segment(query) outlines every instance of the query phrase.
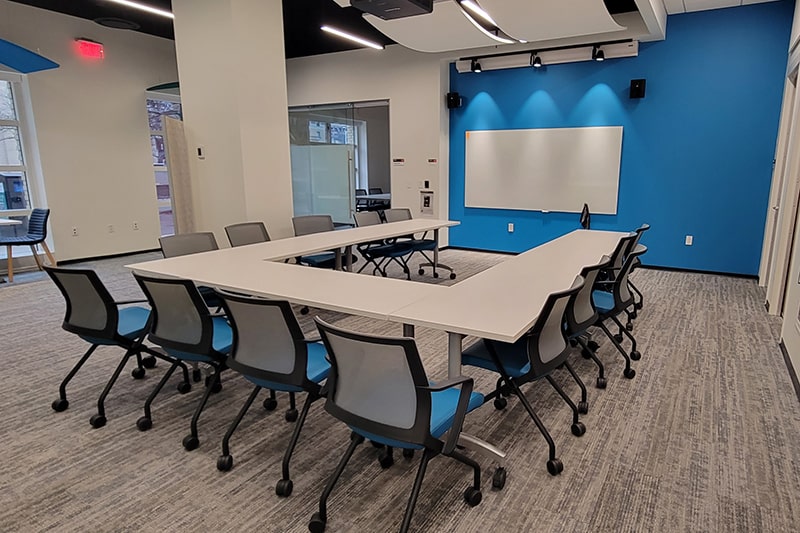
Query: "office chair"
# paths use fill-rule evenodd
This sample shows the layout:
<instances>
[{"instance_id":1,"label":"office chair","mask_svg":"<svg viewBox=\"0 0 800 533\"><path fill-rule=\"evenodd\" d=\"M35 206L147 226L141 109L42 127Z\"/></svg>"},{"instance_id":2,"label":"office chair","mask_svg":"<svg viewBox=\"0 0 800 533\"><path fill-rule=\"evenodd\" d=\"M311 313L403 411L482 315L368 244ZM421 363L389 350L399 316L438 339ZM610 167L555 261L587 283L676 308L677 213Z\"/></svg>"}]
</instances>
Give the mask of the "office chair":
<instances>
[{"instance_id":1,"label":"office chair","mask_svg":"<svg viewBox=\"0 0 800 533\"><path fill-rule=\"evenodd\" d=\"M617 316L622 313L634 303L633 293L629 290L628 281L628 275L636 258L644 252L640 250L630 252L623 263L621 270L617 272L613 280L596 281L592 293L592 302L598 313L595 325L601 328L606 335L612 342L617 350L624 358L626 367L623 373L624 377L632 380L637 373L631 367L631 360L639 360L641 355L637 348L636 340L627 328L624 328ZM620 331L628 337L632 344L630 353L626 352L621 344L621 340L611 333L604 323L610 318L618 327ZM627 239L634 239L635 236L623 238L621 242Z\"/></svg>"},{"instance_id":2,"label":"office chair","mask_svg":"<svg viewBox=\"0 0 800 533\"><path fill-rule=\"evenodd\" d=\"M366 199L360 199L356 198L356 211L368 210L369 205L369 201ZM355 196L364 196L368 194L366 189L357 188L355 191Z\"/></svg>"},{"instance_id":3,"label":"office chair","mask_svg":"<svg viewBox=\"0 0 800 533\"><path fill-rule=\"evenodd\" d=\"M495 409L504 409L507 404L506 395L515 394L549 445L549 458L546 464L548 472L554 476L563 472L563 465L556 455L556 447L548 431L521 390L520 386L544 377L573 411L571 430L576 437L585 434L585 426L579 419L579 408L550 375L555 369L564 366L578 383L583 384L566 359L571 349L565 335L564 324L565 311L570 299L574 298L584 285L584 279L578 275L569 289L550 294L529 333L513 344L484 339L465 350L462 355L462 364L480 367L501 374L495 390L484 398L494 400Z\"/></svg>"},{"instance_id":4,"label":"office chair","mask_svg":"<svg viewBox=\"0 0 800 533\"><path fill-rule=\"evenodd\" d=\"M465 501L471 506L479 505L482 497L480 489L480 465L457 450L456 446L465 415L482 404L483 396L473 392L473 379L461 377L434 384L429 383L413 338L384 337L360 334L335 327L316 317L316 322L331 362L331 369L325 387L327 391L325 409L333 416L348 425L352 431L349 446L323 491L318 512L313 515L309 525L310 532L319 533L324 532L327 521L327 500L357 446L367 438L376 443L408 450L423 449L423 455L408 503L400 531L408 531L428 462L439 454L451 457L473 469L474 480L464 493ZM440 439L449 430L447 440ZM460 385L460 392L453 388Z\"/></svg>"},{"instance_id":5,"label":"office chair","mask_svg":"<svg viewBox=\"0 0 800 533\"><path fill-rule=\"evenodd\" d=\"M228 360L228 366L256 385L222 440L222 453L217 460L217 468L222 471L230 470L234 463L229 447L230 438L262 388L271 388L270 400L274 402L275 390L289 393L291 406L285 417L288 422L297 421L283 459L282 476L276 486L276 495L289 497L294 486L290 477L289 464L311 404L322 397L322 382L328 375L330 365L326 358L325 347L316 339L306 339L288 302L242 296L220 291L220 296L229 318L233 334L232 348ZM295 405L295 393L306 392L307 396L299 418Z\"/></svg>"},{"instance_id":6,"label":"office chair","mask_svg":"<svg viewBox=\"0 0 800 533\"><path fill-rule=\"evenodd\" d=\"M588 329L596 323L599 315L592 302L592 295L594 284L599 272L609 267L611 260L609 256L603 256L598 264L584 267L579 275L584 278L584 285L573 299L569 300L565 312L567 337L569 341L580 345L582 349L582 355L586 358L591 358L598 367L598 376L596 382L596 387L602 389L606 388L607 382L604 373L604 365L597 356L594 349L590 348L590 341L587 341ZM586 389L582 387L582 402L586 402Z\"/></svg>"},{"instance_id":7,"label":"office chair","mask_svg":"<svg viewBox=\"0 0 800 533\"><path fill-rule=\"evenodd\" d=\"M382 210L390 207L392 202L384 200L371 200L370 202L372 210ZM384 193L381 187L373 187L369 189L369 194L384 194Z\"/></svg>"},{"instance_id":8,"label":"office chair","mask_svg":"<svg viewBox=\"0 0 800 533\"><path fill-rule=\"evenodd\" d=\"M228 239L232 247L235 247L264 242L270 241L270 237L263 222L245 222L227 226L224 228Z\"/></svg>"},{"instance_id":9,"label":"office chair","mask_svg":"<svg viewBox=\"0 0 800 533\"><path fill-rule=\"evenodd\" d=\"M634 293L634 297L639 296L634 302L634 308L631 313L631 319L637 319L637 311L643 309L643 295L639 289L634 285L633 281L629 277L629 287ZM650 229L650 225L646 223L635 230L636 235L637 235L631 247L631 251L639 251L643 254L646 253L647 249L644 245L638 244L644 232ZM631 272L640 266L641 262L638 255L631 267Z\"/></svg>"},{"instance_id":10,"label":"office chair","mask_svg":"<svg viewBox=\"0 0 800 533\"><path fill-rule=\"evenodd\" d=\"M47 266L43 267L65 299L66 311L61 328L77 335L90 344L89 348L65 377L59 388L59 398L52 403L53 410L60 412L66 410L69 405L66 394L67 385L97 348L102 345L121 347L126 351L98 399L97 413L90 418L90 423L95 429L104 426L106 422L104 403L107 396L130 357L136 355L137 367L130 373L134 379L142 379L145 375L145 368L153 368L156 364L156 357L174 362L143 344L144 337L150 325L150 311L146 307L125 305L142 302L146 300L115 301L95 272L87 269L68 269ZM184 376L188 381L188 371L184 365ZM142 359L141 352L145 352L150 355Z\"/></svg>"},{"instance_id":11,"label":"office chair","mask_svg":"<svg viewBox=\"0 0 800 533\"><path fill-rule=\"evenodd\" d=\"M432 252L437 249L438 243L433 239L426 239L427 231L420 240L411 235L404 237L411 246L415 253L420 253L428 262L420 264L418 274L423 276L425 267L431 266L433 270L433 278L439 278L437 268L441 268L450 272L450 279L456 279L456 274L452 268L444 264L435 262L426 252ZM393 208L384 210L384 217L387 223L412 219L412 214L409 208Z\"/></svg>"},{"instance_id":12,"label":"office chair","mask_svg":"<svg viewBox=\"0 0 800 533\"><path fill-rule=\"evenodd\" d=\"M292 217L292 222L295 236L299 236L335 230L331 215L306 215ZM335 252L326 252L308 256L304 256L296 258L298 263L319 268L335 268Z\"/></svg>"},{"instance_id":13,"label":"office chair","mask_svg":"<svg viewBox=\"0 0 800 533\"><path fill-rule=\"evenodd\" d=\"M184 448L189 451L199 447L197 423L211 393L222 390L220 375L227 368L226 361L232 342L232 332L224 316L211 316L209 309L192 281L183 279L165 279L144 276L134 273L134 277L146 296L152 309L152 326L147 339L162 347L176 361L151 393L144 406L144 415L137 422L137 427L141 432L152 428L151 404L180 361L201 362L213 367L214 373L206 378L206 390L193 415L190 426L191 432L182 441ZM188 392L191 386L185 382L179 386L179 393Z\"/></svg>"},{"instance_id":14,"label":"office chair","mask_svg":"<svg viewBox=\"0 0 800 533\"><path fill-rule=\"evenodd\" d=\"M47 223L51 209L43 208L34 208L30 214L28 221L28 225L27 234L23 236L5 237L0 236L0 245L5 245L7 252L7 274L9 282L13 282L13 263L12 252L13 246L25 245L30 247L38 268L41 271L43 267L35 246L41 244L46 254L51 266L57 266L57 263L50 250L46 242L47 232Z\"/></svg>"},{"instance_id":15,"label":"office chair","mask_svg":"<svg viewBox=\"0 0 800 533\"><path fill-rule=\"evenodd\" d=\"M413 253L412 245L408 242L391 240L387 241L374 241L357 245L357 249L366 262L357 272L361 273L368 265L373 264L373 276L377 270L383 277L387 277L386 268L391 261L397 263L410 281L410 271L406 258ZM380 217L376 211L355 212L354 219L357 227L361 227L382 224Z\"/></svg>"}]
</instances>

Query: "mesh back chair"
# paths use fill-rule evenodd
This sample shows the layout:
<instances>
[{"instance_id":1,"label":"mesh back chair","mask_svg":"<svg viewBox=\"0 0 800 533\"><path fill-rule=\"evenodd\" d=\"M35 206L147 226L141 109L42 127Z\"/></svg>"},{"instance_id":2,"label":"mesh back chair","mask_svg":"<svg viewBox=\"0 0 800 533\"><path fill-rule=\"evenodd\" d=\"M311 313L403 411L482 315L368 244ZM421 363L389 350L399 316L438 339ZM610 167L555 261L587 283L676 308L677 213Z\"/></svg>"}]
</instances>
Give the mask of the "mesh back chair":
<instances>
[{"instance_id":1,"label":"mesh back chair","mask_svg":"<svg viewBox=\"0 0 800 533\"><path fill-rule=\"evenodd\" d=\"M327 394L325 409L333 416L348 425L352 431L350 444L321 495L319 512L313 515L309 528L312 532L324 531L327 520L327 500L357 446L367 438L376 443L406 450L423 449L423 455L401 526L401 533L408 530L415 505L429 460L439 454L449 456L471 467L474 474L473 483L463 495L470 507L481 501L479 464L457 451L456 446L465 415L482 404L483 396L472 392L473 382L471 378L461 377L436 384L429 384L413 338L394 338L363 335L334 327L316 318L317 324L331 361L331 370L326 384ZM440 438L449 430L447 440Z\"/></svg>"},{"instance_id":2,"label":"mesh back chair","mask_svg":"<svg viewBox=\"0 0 800 533\"><path fill-rule=\"evenodd\" d=\"M228 239L232 247L235 247L270 241L270 237L263 222L246 222L227 226L224 228Z\"/></svg>"},{"instance_id":3,"label":"mesh back chair","mask_svg":"<svg viewBox=\"0 0 800 533\"><path fill-rule=\"evenodd\" d=\"M363 198L362 199L356 198L356 210L359 211L367 210L369 203L367 199ZM355 193L356 197L359 196L365 196L368 194L366 189L356 188Z\"/></svg>"},{"instance_id":4,"label":"mesh back chair","mask_svg":"<svg viewBox=\"0 0 800 533\"><path fill-rule=\"evenodd\" d=\"M580 380L567 361L570 347L564 331L564 315L570 299L574 299L585 283L579 275L569 289L551 294L547 299L531 330L518 341L512 344L485 339L470 346L462 355L462 364L480 367L500 374L495 391L486 396L486 400L494 398L494 405L498 410L506 408L507 402L505 396L512 394L516 395L549 445L549 459L546 464L548 472L554 476L563 472L563 465L556 455L556 448L551 436L520 388L524 384L544 377L570 407L573 413L571 431L578 437L585 433L585 427L579 420L579 408L553 379L550 374L562 365L568 369L573 378L581 384Z\"/></svg>"},{"instance_id":5,"label":"mesh back chair","mask_svg":"<svg viewBox=\"0 0 800 533\"><path fill-rule=\"evenodd\" d=\"M617 350L624 358L626 367L623 373L624 377L631 379L635 378L636 372L631 366L631 360L639 360L641 355L637 348L637 341L626 327L625 329L617 316L622 313L634 303L633 293L629 290L628 275L637 257L644 252L634 251L629 253L622 266L621 270L617 272L615 279L595 282L592 298L593 304L599 313L595 325L601 328L606 335L612 342ZM619 336L612 334L604 323L610 318L619 328ZM621 345L623 332L631 342L631 350L628 354Z\"/></svg>"},{"instance_id":6,"label":"mesh back chair","mask_svg":"<svg viewBox=\"0 0 800 533\"><path fill-rule=\"evenodd\" d=\"M293 217L292 222L295 236L301 236L335 230L331 215L307 215ZM336 256L334 252L325 252L325 253L309 255L309 256L296 257L297 263L319 268L335 268L336 260Z\"/></svg>"},{"instance_id":7,"label":"mesh back chair","mask_svg":"<svg viewBox=\"0 0 800 533\"><path fill-rule=\"evenodd\" d=\"M5 237L0 237L0 245L5 245L7 253L7 272L9 282L13 282L13 265L12 250L13 246L29 245L39 270L42 270L42 264L36 250L36 245L41 244L51 265L56 267L57 263L49 249L45 240L47 236L47 222L50 214L50 210L45 208L34 208L29 216L27 234L23 236Z\"/></svg>"},{"instance_id":8,"label":"mesh back chair","mask_svg":"<svg viewBox=\"0 0 800 533\"><path fill-rule=\"evenodd\" d=\"M210 394L221 390L220 374L227 368L226 359L231 347L232 337L231 329L224 317L212 315L192 281L180 279L163 279L133 274L145 294L152 308L152 324L148 339L163 348L167 354L178 361L201 362L210 365L215 372L206 378L206 390L191 419L191 433L182 440L185 450L193 450L199 446L197 423ZM145 431L152 427L151 404L177 365L173 365L158 384L146 401L143 416L137 422L138 430ZM179 392L186 393L191 387L187 381L179 385Z\"/></svg>"},{"instance_id":9,"label":"mesh back chair","mask_svg":"<svg viewBox=\"0 0 800 533\"><path fill-rule=\"evenodd\" d=\"M358 245L357 249L367 262L358 270L360 274L369 264L373 265L373 275L378 271L383 277L387 277L386 268L390 262L395 262L402 268L408 279L410 279L410 270L407 263L407 259L413 252L412 245L408 242L392 240L385 241L375 241ZM382 222L377 212L373 211L356 212L354 218L356 226L360 227L381 224Z\"/></svg>"},{"instance_id":10,"label":"mesh back chair","mask_svg":"<svg viewBox=\"0 0 800 533\"><path fill-rule=\"evenodd\" d=\"M69 405L66 395L66 387L97 347L103 345L118 346L125 349L125 353L98 399L97 413L90 418L91 425L97 429L106 424L104 401L131 356L136 356L137 366L132 372L133 379L142 379L145 375L145 368L153 368L156 362L155 357L165 358L142 343L150 324L150 310L140 306L119 307L129 304L144 302L144 300L115 302L97 274L93 270L45 267L46 271L62 294L66 303L66 311L62 326L66 331L76 334L91 345L87 351L69 372L60 385L59 398L52 403L52 408L58 412L66 410ZM141 352L145 352L151 355L142 359Z\"/></svg>"},{"instance_id":11,"label":"mesh back chair","mask_svg":"<svg viewBox=\"0 0 800 533\"><path fill-rule=\"evenodd\" d=\"M381 210L389 208L391 206L391 202L387 200L370 200L369 202L371 210ZM385 194L381 187L373 187L369 189L369 195L378 194Z\"/></svg>"},{"instance_id":12,"label":"mesh back chair","mask_svg":"<svg viewBox=\"0 0 800 533\"><path fill-rule=\"evenodd\" d=\"M604 366L587 340L589 328L595 324L599 315L592 302L592 293L594 285L599 273L609 267L611 260L609 256L603 256L598 264L584 267L580 274L584 279L584 285L574 298L569 301L565 313L567 335L570 341L580 345L582 355L593 360L598 368L598 376L596 382L597 388L605 389L608 384L604 374ZM585 401L586 388L582 389L583 401Z\"/></svg>"},{"instance_id":13,"label":"mesh back chair","mask_svg":"<svg viewBox=\"0 0 800 533\"><path fill-rule=\"evenodd\" d=\"M282 475L276 486L276 493L280 496L290 496L293 486L289 470L290 460L312 403L322 397L321 383L328 375L330 367L324 346L316 339L306 339L289 303L285 301L268 300L220 292L233 332L232 346L227 365L255 385L253 390L229 428L222 442L222 453L217 462L217 468L222 471L230 470L233 465L233 459L229 449L230 438L262 388L272 389L270 396L265 402L265 407L275 409L275 390L289 393L291 406L285 417L288 422L297 421L283 460ZM298 420L294 393L306 392L307 396Z\"/></svg>"},{"instance_id":14,"label":"mesh back chair","mask_svg":"<svg viewBox=\"0 0 800 533\"><path fill-rule=\"evenodd\" d=\"M456 274L450 266L438 262L438 243L436 239L426 239L427 231L420 240L411 235L405 237L415 253L419 253L428 261L419 265L418 275L424 275L424 267L431 267L433 272L433 278L439 278L437 268L441 268L450 272L449 279L456 279ZM393 208L384 210L384 217L387 223L408 220L412 220L412 214L409 208ZM426 252L433 252L433 258L427 255Z\"/></svg>"},{"instance_id":15,"label":"mesh back chair","mask_svg":"<svg viewBox=\"0 0 800 533\"><path fill-rule=\"evenodd\" d=\"M636 238L631 248L631 252L641 252L636 258L633 265L631 267L631 272L641 265L641 262L639 256L647 252L647 248L639 243L643 233L650 229L650 225L645 223L635 230ZM633 319L637 318L637 310L641 310L643 307L643 295L639 289L634 284L630 277L628 281L630 289L634 292L635 298L638 297L634 302L634 309L630 314L630 318Z\"/></svg>"}]
</instances>

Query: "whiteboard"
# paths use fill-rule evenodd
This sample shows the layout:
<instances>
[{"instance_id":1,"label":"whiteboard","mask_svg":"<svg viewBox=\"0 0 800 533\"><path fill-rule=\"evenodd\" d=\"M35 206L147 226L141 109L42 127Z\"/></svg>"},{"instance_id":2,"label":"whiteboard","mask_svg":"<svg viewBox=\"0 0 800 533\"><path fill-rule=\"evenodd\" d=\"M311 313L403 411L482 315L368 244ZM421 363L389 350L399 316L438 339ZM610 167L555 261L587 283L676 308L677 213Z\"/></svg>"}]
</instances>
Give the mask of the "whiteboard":
<instances>
[{"instance_id":1,"label":"whiteboard","mask_svg":"<svg viewBox=\"0 0 800 533\"><path fill-rule=\"evenodd\" d=\"M602 127L471 131L466 131L465 206L470 207L568 212L580 212L584 203L588 204L591 213L616 215L622 142L622 126Z\"/></svg>"}]
</instances>

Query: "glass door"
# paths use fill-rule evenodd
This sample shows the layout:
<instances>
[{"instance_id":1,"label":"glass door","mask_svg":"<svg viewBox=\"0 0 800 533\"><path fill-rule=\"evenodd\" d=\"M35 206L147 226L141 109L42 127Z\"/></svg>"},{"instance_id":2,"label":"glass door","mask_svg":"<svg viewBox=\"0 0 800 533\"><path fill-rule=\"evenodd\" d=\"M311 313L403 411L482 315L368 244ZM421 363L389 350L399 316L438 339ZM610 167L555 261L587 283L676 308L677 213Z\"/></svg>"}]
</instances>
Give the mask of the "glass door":
<instances>
[{"instance_id":1,"label":"glass door","mask_svg":"<svg viewBox=\"0 0 800 533\"><path fill-rule=\"evenodd\" d=\"M146 101L150 131L151 146L160 223L162 236L175 234L175 227L169 170L167 163L167 158L164 122L163 117L170 117L182 121L182 110L179 96L160 93L148 93Z\"/></svg>"}]
</instances>

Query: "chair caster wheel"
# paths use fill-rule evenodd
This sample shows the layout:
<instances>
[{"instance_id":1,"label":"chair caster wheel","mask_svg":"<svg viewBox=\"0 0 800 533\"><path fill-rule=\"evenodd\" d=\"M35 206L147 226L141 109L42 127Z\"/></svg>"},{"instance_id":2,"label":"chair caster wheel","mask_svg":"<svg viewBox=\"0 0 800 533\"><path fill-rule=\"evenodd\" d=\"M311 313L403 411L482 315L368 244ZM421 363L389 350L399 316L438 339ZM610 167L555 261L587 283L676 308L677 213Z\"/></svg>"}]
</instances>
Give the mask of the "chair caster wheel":
<instances>
[{"instance_id":1,"label":"chair caster wheel","mask_svg":"<svg viewBox=\"0 0 800 533\"><path fill-rule=\"evenodd\" d=\"M303 315L307 315L309 312L310 311L308 307L306 306L302 308L301 307L300 313Z\"/></svg>"},{"instance_id":2,"label":"chair caster wheel","mask_svg":"<svg viewBox=\"0 0 800 533\"><path fill-rule=\"evenodd\" d=\"M419 275L424 275L424 269L419 269L418 272Z\"/></svg>"},{"instance_id":3,"label":"chair caster wheel","mask_svg":"<svg viewBox=\"0 0 800 533\"><path fill-rule=\"evenodd\" d=\"M412 449L403 449L402 454L404 458L408 459L412 459L414 456L414 450Z\"/></svg>"},{"instance_id":4,"label":"chair caster wheel","mask_svg":"<svg viewBox=\"0 0 800 533\"><path fill-rule=\"evenodd\" d=\"M634 369L630 368L626 368L623 373L624 377L628 379L632 379L635 377L636 373Z\"/></svg>"},{"instance_id":5,"label":"chair caster wheel","mask_svg":"<svg viewBox=\"0 0 800 533\"><path fill-rule=\"evenodd\" d=\"M214 376L207 376L205 380L205 387L211 387L211 393L219 393L222 389L222 383L218 380L214 380Z\"/></svg>"},{"instance_id":6,"label":"chair caster wheel","mask_svg":"<svg viewBox=\"0 0 800 533\"><path fill-rule=\"evenodd\" d=\"M268 411L272 411L276 409L278 404L276 399L270 398L268 398L263 401L263 405L264 409Z\"/></svg>"},{"instance_id":7,"label":"chair caster wheel","mask_svg":"<svg viewBox=\"0 0 800 533\"><path fill-rule=\"evenodd\" d=\"M573 435L579 437L585 434L586 429L584 424L580 422L572 423L571 430L573 434Z\"/></svg>"},{"instance_id":8,"label":"chair caster wheel","mask_svg":"<svg viewBox=\"0 0 800 533\"><path fill-rule=\"evenodd\" d=\"M630 353L630 358L635 361L637 361L641 359L641 353L638 351L635 350Z\"/></svg>"},{"instance_id":9,"label":"chair caster wheel","mask_svg":"<svg viewBox=\"0 0 800 533\"><path fill-rule=\"evenodd\" d=\"M291 479L282 479L277 482L276 488L276 494L281 497L287 497L291 495L293 488L293 483Z\"/></svg>"},{"instance_id":10,"label":"chair caster wheel","mask_svg":"<svg viewBox=\"0 0 800 533\"><path fill-rule=\"evenodd\" d=\"M606 378L602 377L598 377L596 383L596 387L599 389L605 389L607 386L607 382Z\"/></svg>"},{"instance_id":11,"label":"chair caster wheel","mask_svg":"<svg viewBox=\"0 0 800 533\"><path fill-rule=\"evenodd\" d=\"M643 304L640 302L638 302L634 304L635 309L640 310L643 308Z\"/></svg>"},{"instance_id":12,"label":"chair caster wheel","mask_svg":"<svg viewBox=\"0 0 800 533\"><path fill-rule=\"evenodd\" d=\"M313 514L311 520L308 525L308 528L311 533L324 533L326 525L326 521L322 519L318 512Z\"/></svg>"},{"instance_id":13,"label":"chair caster wheel","mask_svg":"<svg viewBox=\"0 0 800 533\"><path fill-rule=\"evenodd\" d=\"M589 402L580 401L577 406L579 414L587 414L589 410L588 403Z\"/></svg>"},{"instance_id":14,"label":"chair caster wheel","mask_svg":"<svg viewBox=\"0 0 800 533\"><path fill-rule=\"evenodd\" d=\"M182 444L186 451L191 451L199 447L199 439L191 434L183 438Z\"/></svg>"},{"instance_id":15,"label":"chair caster wheel","mask_svg":"<svg viewBox=\"0 0 800 533\"><path fill-rule=\"evenodd\" d=\"M502 397L497 397L499 398L495 398L494 403L493 401L494 407L498 410L502 410L506 408L507 404L507 399Z\"/></svg>"},{"instance_id":16,"label":"chair caster wheel","mask_svg":"<svg viewBox=\"0 0 800 533\"><path fill-rule=\"evenodd\" d=\"M286 411L285 416L285 420L288 422L294 422L296 421L298 417L298 413L297 409L290 409Z\"/></svg>"},{"instance_id":17,"label":"chair caster wheel","mask_svg":"<svg viewBox=\"0 0 800 533\"><path fill-rule=\"evenodd\" d=\"M216 466L218 470L223 472L231 470L233 464L233 460L232 456L228 454L229 455L219 455Z\"/></svg>"},{"instance_id":18,"label":"chair caster wheel","mask_svg":"<svg viewBox=\"0 0 800 533\"><path fill-rule=\"evenodd\" d=\"M631 312L630 317L633 321L634 320L638 318L638 312L635 310L638 308L633 308L635 309Z\"/></svg>"},{"instance_id":19,"label":"chair caster wheel","mask_svg":"<svg viewBox=\"0 0 800 533\"><path fill-rule=\"evenodd\" d=\"M471 486L466 489L464 493L464 498L467 504L471 507L475 507L482 501L482 495L481 490Z\"/></svg>"},{"instance_id":20,"label":"chair caster wheel","mask_svg":"<svg viewBox=\"0 0 800 533\"><path fill-rule=\"evenodd\" d=\"M192 378L194 382L200 382L202 379L202 370L198 368L192 370Z\"/></svg>"},{"instance_id":21,"label":"chair caster wheel","mask_svg":"<svg viewBox=\"0 0 800 533\"><path fill-rule=\"evenodd\" d=\"M131 375L133 378L138 380L144 378L146 373L144 368L138 367L131 371Z\"/></svg>"},{"instance_id":22,"label":"chair caster wheel","mask_svg":"<svg viewBox=\"0 0 800 533\"><path fill-rule=\"evenodd\" d=\"M591 358L591 352L588 350L584 348L581 351L581 355L584 359L588 359L587 360Z\"/></svg>"},{"instance_id":23,"label":"chair caster wheel","mask_svg":"<svg viewBox=\"0 0 800 533\"><path fill-rule=\"evenodd\" d=\"M385 445L379 442L374 441L370 441L370 444L375 448L381 449L385 447Z\"/></svg>"},{"instance_id":24,"label":"chair caster wheel","mask_svg":"<svg viewBox=\"0 0 800 533\"><path fill-rule=\"evenodd\" d=\"M152 428L152 421L150 417L143 416L137 420L136 425L139 431L146 431Z\"/></svg>"},{"instance_id":25,"label":"chair caster wheel","mask_svg":"<svg viewBox=\"0 0 800 533\"><path fill-rule=\"evenodd\" d=\"M456 275L455 273L451 273L449 276L449 277L451 280L456 279Z\"/></svg>"},{"instance_id":26,"label":"chair caster wheel","mask_svg":"<svg viewBox=\"0 0 800 533\"><path fill-rule=\"evenodd\" d=\"M185 394L191 391L192 385L191 387L191 383L187 382L182 382L177 385L177 391L181 394Z\"/></svg>"},{"instance_id":27,"label":"chair caster wheel","mask_svg":"<svg viewBox=\"0 0 800 533\"><path fill-rule=\"evenodd\" d=\"M149 356L142 358L142 364L145 368L150 369L154 368L155 367L157 362L155 357L153 356Z\"/></svg>"},{"instance_id":28,"label":"chair caster wheel","mask_svg":"<svg viewBox=\"0 0 800 533\"><path fill-rule=\"evenodd\" d=\"M439 274L436 272L434 272L433 275L434 278L439 278Z\"/></svg>"},{"instance_id":29,"label":"chair caster wheel","mask_svg":"<svg viewBox=\"0 0 800 533\"><path fill-rule=\"evenodd\" d=\"M90 419L90 425L94 428L100 428L105 425L107 420L105 416L98 414L94 414Z\"/></svg>"},{"instance_id":30,"label":"chair caster wheel","mask_svg":"<svg viewBox=\"0 0 800 533\"><path fill-rule=\"evenodd\" d=\"M633 323L631 322L627 322L626 324L626 328L628 331L632 331L634 329L633 327ZM634 316L633 318L635 318Z\"/></svg>"},{"instance_id":31,"label":"chair caster wheel","mask_svg":"<svg viewBox=\"0 0 800 533\"><path fill-rule=\"evenodd\" d=\"M498 467L495 471L492 477L492 486L494 489L501 490L503 489L506 481L506 471L504 467Z\"/></svg>"},{"instance_id":32,"label":"chair caster wheel","mask_svg":"<svg viewBox=\"0 0 800 533\"><path fill-rule=\"evenodd\" d=\"M387 469L391 467L394 463L393 456L391 453L383 452L378 456L379 463L382 469Z\"/></svg>"},{"instance_id":33,"label":"chair caster wheel","mask_svg":"<svg viewBox=\"0 0 800 533\"><path fill-rule=\"evenodd\" d=\"M560 474L563 470L563 464L559 459L555 458L556 459L551 459L547 461L547 469L549 474L553 476Z\"/></svg>"},{"instance_id":34,"label":"chair caster wheel","mask_svg":"<svg viewBox=\"0 0 800 533\"><path fill-rule=\"evenodd\" d=\"M599 344L595 341L593 340L589 340L587 343L588 348L593 351L598 349L599 348Z\"/></svg>"},{"instance_id":35,"label":"chair caster wheel","mask_svg":"<svg viewBox=\"0 0 800 533\"><path fill-rule=\"evenodd\" d=\"M615 334L613 337L616 342L621 343L623 340L623 335L621 334Z\"/></svg>"},{"instance_id":36,"label":"chair caster wheel","mask_svg":"<svg viewBox=\"0 0 800 533\"><path fill-rule=\"evenodd\" d=\"M61 412L67 409L69 405L68 400L61 398L52 402L51 406L53 410L57 412Z\"/></svg>"}]
</instances>

